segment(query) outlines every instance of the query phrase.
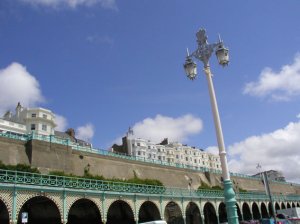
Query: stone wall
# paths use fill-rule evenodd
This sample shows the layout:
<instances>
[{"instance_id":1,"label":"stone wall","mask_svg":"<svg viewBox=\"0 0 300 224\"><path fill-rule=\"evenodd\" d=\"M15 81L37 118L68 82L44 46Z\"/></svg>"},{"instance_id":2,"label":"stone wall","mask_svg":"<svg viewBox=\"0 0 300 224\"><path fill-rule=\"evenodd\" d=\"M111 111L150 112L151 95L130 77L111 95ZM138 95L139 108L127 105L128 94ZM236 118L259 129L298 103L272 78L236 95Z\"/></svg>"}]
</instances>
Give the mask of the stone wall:
<instances>
[{"instance_id":1,"label":"stone wall","mask_svg":"<svg viewBox=\"0 0 300 224\"><path fill-rule=\"evenodd\" d=\"M177 168L122 159L74 150L67 146L42 141L34 140L27 142L0 137L0 160L6 164L16 165L17 163L28 164L39 169L43 173L47 173L52 170L58 170L77 175L83 175L86 168L92 174L96 175L101 175L107 178L113 178L126 179L133 178L135 174L140 178L159 179L165 186L173 187L188 188L190 181L193 189L197 189L203 182L211 186L221 185L221 176L210 173L204 173L186 169ZM242 178L232 177L235 189L241 189L251 191L264 191L264 187L261 181ZM300 194L300 187L289 184L283 184L271 183L271 189L273 193L292 194Z\"/></svg>"}]
</instances>

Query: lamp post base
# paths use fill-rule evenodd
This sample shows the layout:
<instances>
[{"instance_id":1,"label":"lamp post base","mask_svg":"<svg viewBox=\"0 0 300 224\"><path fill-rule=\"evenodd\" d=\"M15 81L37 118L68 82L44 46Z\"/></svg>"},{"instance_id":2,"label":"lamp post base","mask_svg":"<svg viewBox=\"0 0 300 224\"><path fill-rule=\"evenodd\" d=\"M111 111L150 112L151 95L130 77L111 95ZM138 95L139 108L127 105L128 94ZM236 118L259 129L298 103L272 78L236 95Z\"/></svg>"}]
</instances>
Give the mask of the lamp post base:
<instances>
[{"instance_id":1,"label":"lamp post base","mask_svg":"<svg viewBox=\"0 0 300 224\"><path fill-rule=\"evenodd\" d=\"M231 180L224 180L224 192L225 200L227 215L228 223L231 224L239 224L238 218L236 205L235 192L234 192Z\"/></svg>"}]
</instances>

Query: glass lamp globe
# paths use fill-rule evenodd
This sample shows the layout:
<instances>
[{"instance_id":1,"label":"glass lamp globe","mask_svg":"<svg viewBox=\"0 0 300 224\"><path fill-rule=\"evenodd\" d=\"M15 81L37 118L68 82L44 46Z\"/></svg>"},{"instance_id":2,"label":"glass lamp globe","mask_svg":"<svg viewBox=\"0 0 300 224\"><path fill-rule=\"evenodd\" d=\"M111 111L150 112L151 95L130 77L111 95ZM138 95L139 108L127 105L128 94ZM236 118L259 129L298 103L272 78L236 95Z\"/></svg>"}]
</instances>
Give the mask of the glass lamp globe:
<instances>
[{"instance_id":1,"label":"glass lamp globe","mask_svg":"<svg viewBox=\"0 0 300 224\"><path fill-rule=\"evenodd\" d=\"M197 68L196 63L194 63L192 59L189 57L188 56L185 62L184 67L186 74L189 79L194 80L196 78L197 74Z\"/></svg>"},{"instance_id":2,"label":"glass lamp globe","mask_svg":"<svg viewBox=\"0 0 300 224\"><path fill-rule=\"evenodd\" d=\"M220 44L217 48L216 50L216 54L219 64L223 66L228 65L229 61L229 50L222 45L224 44Z\"/></svg>"}]
</instances>

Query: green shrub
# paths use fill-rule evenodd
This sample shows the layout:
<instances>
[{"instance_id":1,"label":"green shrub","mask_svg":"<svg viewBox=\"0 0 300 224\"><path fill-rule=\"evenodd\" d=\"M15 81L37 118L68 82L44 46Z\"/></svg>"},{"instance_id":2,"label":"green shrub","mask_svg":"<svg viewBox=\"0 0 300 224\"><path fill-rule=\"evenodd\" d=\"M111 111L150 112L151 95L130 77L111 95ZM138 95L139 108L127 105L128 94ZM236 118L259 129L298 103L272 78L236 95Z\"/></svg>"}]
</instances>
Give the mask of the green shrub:
<instances>
[{"instance_id":1,"label":"green shrub","mask_svg":"<svg viewBox=\"0 0 300 224\"><path fill-rule=\"evenodd\" d=\"M212 188L210 189L215 190L222 190L224 189L220 186L216 185L217 186L212 186Z\"/></svg>"},{"instance_id":2,"label":"green shrub","mask_svg":"<svg viewBox=\"0 0 300 224\"><path fill-rule=\"evenodd\" d=\"M68 174L62 171L56 171L58 170L51 171L50 170L49 175L64 177L75 178L84 178L88 179L108 181L119 182L135 184L151 185L156 186L163 186L163 185L159 180L153 179L141 179L137 177L136 173L134 173L134 178L129 179L125 180L114 178L109 179L104 177L101 175L93 175L89 173L89 170L85 169L84 171L84 175L82 176L77 176L73 174ZM22 164L12 165L5 165L1 160L0 162L0 169L9 170L13 170L32 173L40 173L40 171L36 168L34 168L29 165Z\"/></svg>"},{"instance_id":3,"label":"green shrub","mask_svg":"<svg viewBox=\"0 0 300 224\"><path fill-rule=\"evenodd\" d=\"M201 181L201 184L198 188L198 190L205 189L211 189L211 187L207 184Z\"/></svg>"},{"instance_id":4,"label":"green shrub","mask_svg":"<svg viewBox=\"0 0 300 224\"><path fill-rule=\"evenodd\" d=\"M0 169L13 170L24 172L36 173L40 173L40 171L36 168L32 167L29 165L24 164L10 165L6 165L2 163L4 162L0 161Z\"/></svg>"},{"instance_id":5,"label":"green shrub","mask_svg":"<svg viewBox=\"0 0 300 224\"><path fill-rule=\"evenodd\" d=\"M238 191L241 192L246 192L248 191L242 188L238 188Z\"/></svg>"}]
</instances>

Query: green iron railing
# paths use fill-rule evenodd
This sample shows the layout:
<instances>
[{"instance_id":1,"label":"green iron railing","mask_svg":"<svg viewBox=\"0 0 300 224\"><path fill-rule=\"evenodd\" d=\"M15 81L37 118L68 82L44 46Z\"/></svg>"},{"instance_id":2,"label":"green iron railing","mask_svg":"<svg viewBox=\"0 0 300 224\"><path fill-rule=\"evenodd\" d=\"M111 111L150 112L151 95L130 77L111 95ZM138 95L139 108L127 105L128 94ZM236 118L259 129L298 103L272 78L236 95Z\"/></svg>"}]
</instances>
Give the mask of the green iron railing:
<instances>
[{"instance_id":1,"label":"green iron railing","mask_svg":"<svg viewBox=\"0 0 300 224\"><path fill-rule=\"evenodd\" d=\"M60 144L71 147L72 149L81 151L86 152L93 153L105 156L109 156L124 159L138 161L160 165L174 167L178 168L189 169L202 172L208 172L217 174L221 174L223 171L204 167L199 167L191 166L183 164L171 163L163 161L157 160L146 159L141 157L131 156L123 154L118 153L110 152L106 150L87 147L81 146L76 143L72 142L68 139L60 138L54 135L46 136L42 135L38 135L34 133L28 134L24 134L2 133L0 131L0 137L4 137L23 141L36 140L44 141L53 143ZM231 177L232 176L248 179L257 180L261 180L260 178L238 173L230 173ZM287 182L272 181L271 182L282 184L294 185L295 186L300 186L300 184Z\"/></svg>"},{"instance_id":2,"label":"green iron railing","mask_svg":"<svg viewBox=\"0 0 300 224\"><path fill-rule=\"evenodd\" d=\"M152 195L152 194L168 196L191 197L206 198L210 198L214 199L219 198L224 198L223 190L209 190L205 189L197 190L193 190L178 188L173 188L161 186L147 185L100 180L88 179L83 178L48 175L33 173L9 170L4 170L0 169L0 183L6 183L24 185L30 185L63 188L79 189L99 191L106 191L124 193L136 193ZM261 192L244 192L242 193L237 193L237 199L248 200L268 200L268 196ZM282 201L286 200L295 201L300 201L300 195L273 195L273 199Z\"/></svg>"}]
</instances>

